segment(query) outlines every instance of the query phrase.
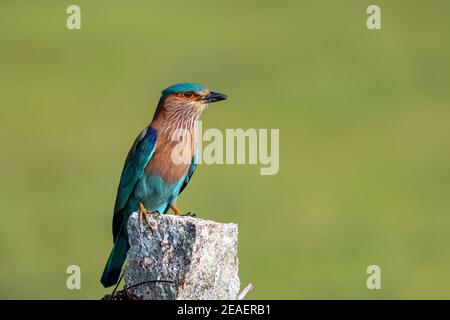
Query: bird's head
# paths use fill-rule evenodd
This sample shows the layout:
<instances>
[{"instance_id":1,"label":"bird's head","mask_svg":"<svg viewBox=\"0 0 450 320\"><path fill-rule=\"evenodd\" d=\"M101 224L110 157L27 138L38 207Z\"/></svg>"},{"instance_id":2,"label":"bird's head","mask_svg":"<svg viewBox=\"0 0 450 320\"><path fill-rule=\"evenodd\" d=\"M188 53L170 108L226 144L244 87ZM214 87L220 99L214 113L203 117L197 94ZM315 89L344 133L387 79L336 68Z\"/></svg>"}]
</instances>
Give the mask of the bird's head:
<instances>
[{"instance_id":1,"label":"bird's head","mask_svg":"<svg viewBox=\"0 0 450 320\"><path fill-rule=\"evenodd\" d=\"M210 91L200 84L194 83L179 83L171 86L162 91L162 95L159 104L158 109L164 110L171 115L180 117L193 119L198 118L203 111L207 108L209 103L212 103L227 99L225 94Z\"/></svg>"}]
</instances>

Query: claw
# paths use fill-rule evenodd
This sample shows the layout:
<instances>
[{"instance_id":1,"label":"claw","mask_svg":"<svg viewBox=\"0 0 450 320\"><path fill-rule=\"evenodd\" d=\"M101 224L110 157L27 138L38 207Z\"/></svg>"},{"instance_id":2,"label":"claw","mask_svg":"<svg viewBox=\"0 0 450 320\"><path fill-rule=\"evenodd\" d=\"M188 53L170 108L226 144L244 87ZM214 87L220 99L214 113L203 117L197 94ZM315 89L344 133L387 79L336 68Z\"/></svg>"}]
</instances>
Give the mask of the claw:
<instances>
[{"instance_id":1,"label":"claw","mask_svg":"<svg viewBox=\"0 0 450 320\"><path fill-rule=\"evenodd\" d=\"M185 216L196 217L196 215L190 212L185 213L181 213L180 209L176 206L173 204L171 205L170 206L173 211L174 211L175 215L180 216Z\"/></svg>"},{"instance_id":2,"label":"claw","mask_svg":"<svg viewBox=\"0 0 450 320\"><path fill-rule=\"evenodd\" d=\"M196 218L196 214L189 212L186 213L181 216L187 216L191 217Z\"/></svg>"},{"instance_id":3,"label":"claw","mask_svg":"<svg viewBox=\"0 0 450 320\"><path fill-rule=\"evenodd\" d=\"M146 209L142 203L140 203L139 206L139 223L142 231L143 223L142 218L144 215L147 224L149 227L152 232L155 228L155 224L151 222L149 216L156 213L156 211L153 211L151 212Z\"/></svg>"}]
</instances>

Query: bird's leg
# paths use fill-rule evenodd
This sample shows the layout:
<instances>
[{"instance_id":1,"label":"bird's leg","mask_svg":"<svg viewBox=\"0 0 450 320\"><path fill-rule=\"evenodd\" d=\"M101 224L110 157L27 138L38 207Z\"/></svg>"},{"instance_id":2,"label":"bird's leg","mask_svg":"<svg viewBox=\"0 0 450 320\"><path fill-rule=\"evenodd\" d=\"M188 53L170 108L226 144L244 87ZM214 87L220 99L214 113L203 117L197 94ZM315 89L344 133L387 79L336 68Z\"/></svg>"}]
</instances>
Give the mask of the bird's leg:
<instances>
[{"instance_id":1,"label":"bird's leg","mask_svg":"<svg viewBox=\"0 0 450 320\"><path fill-rule=\"evenodd\" d=\"M185 213L183 214L179 208L174 204L170 205L170 208L174 211L175 215L180 216L187 216L196 217L196 215L190 212Z\"/></svg>"},{"instance_id":2,"label":"bird's leg","mask_svg":"<svg viewBox=\"0 0 450 320\"><path fill-rule=\"evenodd\" d=\"M175 215L182 215L180 210L176 205L172 204L171 206L170 204L170 208L174 211Z\"/></svg>"},{"instance_id":3,"label":"bird's leg","mask_svg":"<svg viewBox=\"0 0 450 320\"><path fill-rule=\"evenodd\" d=\"M141 228L141 230L143 225L142 218L144 216L147 223L151 231L152 230L156 227L155 226L149 219L149 215L155 213L155 211L150 212L144 207L143 203L140 203L139 206L139 223Z\"/></svg>"}]
</instances>

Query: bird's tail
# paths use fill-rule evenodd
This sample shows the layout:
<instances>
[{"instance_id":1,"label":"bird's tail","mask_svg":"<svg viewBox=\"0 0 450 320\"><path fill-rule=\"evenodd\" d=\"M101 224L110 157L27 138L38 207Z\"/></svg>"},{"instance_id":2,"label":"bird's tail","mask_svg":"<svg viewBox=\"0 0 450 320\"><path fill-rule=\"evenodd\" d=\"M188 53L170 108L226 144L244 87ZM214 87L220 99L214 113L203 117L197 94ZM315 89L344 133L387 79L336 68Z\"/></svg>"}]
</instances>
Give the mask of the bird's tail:
<instances>
[{"instance_id":1,"label":"bird's tail","mask_svg":"<svg viewBox=\"0 0 450 320\"><path fill-rule=\"evenodd\" d=\"M101 282L105 288L109 287L117 283L121 274L121 270L126 258L127 252L129 248L128 240L123 234L119 234L114 245L111 253L107 262L103 273L101 278Z\"/></svg>"}]
</instances>

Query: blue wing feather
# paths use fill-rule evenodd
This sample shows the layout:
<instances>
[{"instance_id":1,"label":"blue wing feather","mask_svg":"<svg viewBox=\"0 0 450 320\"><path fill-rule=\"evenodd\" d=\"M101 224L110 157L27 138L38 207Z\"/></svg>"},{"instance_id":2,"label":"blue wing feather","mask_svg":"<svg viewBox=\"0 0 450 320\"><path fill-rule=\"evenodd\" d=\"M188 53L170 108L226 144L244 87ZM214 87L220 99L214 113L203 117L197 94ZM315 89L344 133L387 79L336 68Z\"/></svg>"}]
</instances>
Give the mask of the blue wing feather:
<instances>
[{"instance_id":1,"label":"blue wing feather","mask_svg":"<svg viewBox=\"0 0 450 320\"><path fill-rule=\"evenodd\" d=\"M184 181L179 193L180 194L185 189L189 182L197 167L199 154L199 149L197 149L192 159L192 161L187 174Z\"/></svg>"},{"instance_id":2,"label":"blue wing feather","mask_svg":"<svg viewBox=\"0 0 450 320\"><path fill-rule=\"evenodd\" d=\"M136 139L128 154L122 173L118 189L113 218L113 227L114 245L105 267L101 280L102 284L106 287L116 284L119 278L123 264L126 258L127 252L129 248L128 237L123 231L125 218L128 219L127 205L133 192L137 182L143 174L146 166L150 160L156 148L157 134L156 130L148 126Z\"/></svg>"},{"instance_id":3,"label":"blue wing feather","mask_svg":"<svg viewBox=\"0 0 450 320\"><path fill-rule=\"evenodd\" d=\"M136 138L136 139L128 154L122 173L117 193L114 211L113 222L113 234L116 236L119 230L123 220L122 214L120 213L125 207L134 189L137 182L144 172L146 165L150 160L155 150L157 138L157 134L156 130L149 126Z\"/></svg>"}]
</instances>

